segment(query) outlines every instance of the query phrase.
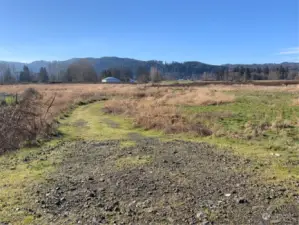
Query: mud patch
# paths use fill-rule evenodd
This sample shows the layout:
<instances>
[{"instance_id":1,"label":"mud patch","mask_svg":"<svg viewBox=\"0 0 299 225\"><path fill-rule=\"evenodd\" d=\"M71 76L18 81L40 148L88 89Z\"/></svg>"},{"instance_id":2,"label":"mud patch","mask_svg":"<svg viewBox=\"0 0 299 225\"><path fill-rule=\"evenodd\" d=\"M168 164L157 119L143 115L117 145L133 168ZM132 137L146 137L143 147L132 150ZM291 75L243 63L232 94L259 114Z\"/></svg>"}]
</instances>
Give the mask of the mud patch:
<instances>
[{"instance_id":1,"label":"mud patch","mask_svg":"<svg viewBox=\"0 0 299 225\"><path fill-rule=\"evenodd\" d=\"M48 182L36 188L38 202L36 211L40 211L45 224L68 224L72 223L91 224L229 224L298 224L298 197L290 190L286 189L283 185L267 185L254 182L252 178L259 176L250 169L250 162L229 154L205 143L194 143L179 141L163 143L155 139L144 139L133 146L127 147L119 151L120 141L93 142L72 142L61 146L66 154L65 160L59 166L58 172L48 177ZM119 170L119 163L123 166Z\"/></svg>"},{"instance_id":2,"label":"mud patch","mask_svg":"<svg viewBox=\"0 0 299 225\"><path fill-rule=\"evenodd\" d=\"M78 120L71 124L74 126L77 127L88 127L88 123L84 120L80 119L81 120Z\"/></svg>"},{"instance_id":3,"label":"mud patch","mask_svg":"<svg viewBox=\"0 0 299 225\"><path fill-rule=\"evenodd\" d=\"M136 141L140 141L144 140L145 137L142 135L138 133L130 132L132 133L130 133L127 135L130 140Z\"/></svg>"},{"instance_id":4,"label":"mud patch","mask_svg":"<svg viewBox=\"0 0 299 225\"><path fill-rule=\"evenodd\" d=\"M120 126L118 123L112 120L105 118L106 119L102 119L102 122L106 123L109 127L114 128L119 128Z\"/></svg>"}]
</instances>

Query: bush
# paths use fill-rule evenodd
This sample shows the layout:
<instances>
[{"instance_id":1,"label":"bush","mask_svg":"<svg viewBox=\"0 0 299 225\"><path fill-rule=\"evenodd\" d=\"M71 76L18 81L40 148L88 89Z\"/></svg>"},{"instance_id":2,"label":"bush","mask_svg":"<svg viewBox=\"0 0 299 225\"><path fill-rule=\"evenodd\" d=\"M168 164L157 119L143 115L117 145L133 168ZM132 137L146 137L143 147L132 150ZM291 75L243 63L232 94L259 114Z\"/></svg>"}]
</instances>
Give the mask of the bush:
<instances>
[{"instance_id":1,"label":"bush","mask_svg":"<svg viewBox=\"0 0 299 225\"><path fill-rule=\"evenodd\" d=\"M20 147L23 142L29 141L36 140L37 137L46 134L50 131L51 127L46 121L47 117L46 117L55 99L55 97L45 103L43 101L42 96L34 89L30 88L30 89L25 90L22 96L22 99L19 104L15 105L8 105L0 107L0 154L4 152L14 150Z\"/></svg>"}]
</instances>

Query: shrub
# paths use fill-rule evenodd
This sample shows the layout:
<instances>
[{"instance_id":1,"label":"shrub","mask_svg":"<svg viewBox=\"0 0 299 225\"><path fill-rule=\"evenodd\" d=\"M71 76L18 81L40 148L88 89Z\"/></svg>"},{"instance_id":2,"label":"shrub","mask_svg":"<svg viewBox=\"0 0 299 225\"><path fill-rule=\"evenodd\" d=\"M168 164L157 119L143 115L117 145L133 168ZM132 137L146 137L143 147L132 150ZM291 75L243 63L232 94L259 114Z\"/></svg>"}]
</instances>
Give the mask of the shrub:
<instances>
[{"instance_id":1,"label":"shrub","mask_svg":"<svg viewBox=\"0 0 299 225\"><path fill-rule=\"evenodd\" d=\"M47 123L47 115L55 99L55 97L51 99L45 103L43 101L42 95L33 89L28 89L22 94L22 99L19 104L15 105L9 105L0 107L0 153L16 149L20 147L23 142L35 140L39 136L41 136L50 132L51 127L49 123Z\"/></svg>"}]
</instances>

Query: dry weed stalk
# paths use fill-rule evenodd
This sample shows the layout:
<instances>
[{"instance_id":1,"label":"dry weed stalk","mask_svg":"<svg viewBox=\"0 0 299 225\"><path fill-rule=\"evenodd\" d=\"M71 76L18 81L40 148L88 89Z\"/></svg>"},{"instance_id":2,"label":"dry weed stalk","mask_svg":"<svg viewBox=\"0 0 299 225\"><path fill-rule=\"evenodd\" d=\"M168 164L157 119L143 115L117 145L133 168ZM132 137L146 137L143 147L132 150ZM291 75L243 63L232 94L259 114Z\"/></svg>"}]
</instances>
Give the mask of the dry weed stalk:
<instances>
[{"instance_id":1,"label":"dry weed stalk","mask_svg":"<svg viewBox=\"0 0 299 225\"><path fill-rule=\"evenodd\" d=\"M19 148L23 142L35 140L38 136L49 133L51 126L47 121L47 117L53 104L55 100L55 96L50 99L44 103L42 100L43 99L42 95L33 89L28 89L23 93L22 99L18 105L0 107L0 153L13 150Z\"/></svg>"}]
</instances>

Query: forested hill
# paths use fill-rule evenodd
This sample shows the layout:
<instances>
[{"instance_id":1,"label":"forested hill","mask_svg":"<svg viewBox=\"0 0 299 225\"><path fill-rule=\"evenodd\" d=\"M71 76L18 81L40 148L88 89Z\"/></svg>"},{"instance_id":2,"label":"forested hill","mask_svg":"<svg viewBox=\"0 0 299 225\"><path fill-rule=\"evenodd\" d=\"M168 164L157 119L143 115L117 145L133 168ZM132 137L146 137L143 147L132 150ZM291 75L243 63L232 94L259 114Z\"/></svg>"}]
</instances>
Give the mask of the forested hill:
<instances>
[{"instance_id":1,"label":"forested hill","mask_svg":"<svg viewBox=\"0 0 299 225\"><path fill-rule=\"evenodd\" d=\"M145 61L126 58L110 57L104 57L100 58L84 58L86 60L93 65L96 71L99 72L112 68L117 68L124 67L129 68L133 70L141 66L163 64L163 62L159 61ZM23 65L27 65L32 72L39 72L41 67L45 67L49 70L50 74L52 69L54 73L55 72L60 72L60 70L67 70L68 66L77 61L81 60L82 58L73 58L68 60L62 61L35 61L31 63L26 64L26 63L0 61L0 64L9 64L12 69L13 67L17 71L23 70Z\"/></svg>"},{"instance_id":2,"label":"forested hill","mask_svg":"<svg viewBox=\"0 0 299 225\"><path fill-rule=\"evenodd\" d=\"M111 57L103 57L101 58L84 58L84 61L88 61L94 68L98 74L105 70L116 68L125 68L131 70L134 74L140 68L150 70L151 67L157 67L161 72L165 73L169 72L173 74L177 77L184 77L193 74L201 74L205 72L212 72L220 66L206 64L199 62L190 62L178 63L180 62L164 63L164 62L155 60L145 61L127 58ZM83 59L81 58L74 58L64 61L35 61L31 63L25 64L26 63L0 61L0 72L6 70L8 65L13 72L19 72L23 70L24 65L27 65L29 69L32 73L38 73L41 67L45 67L50 75L57 75L65 72L70 65Z\"/></svg>"},{"instance_id":3,"label":"forested hill","mask_svg":"<svg viewBox=\"0 0 299 225\"><path fill-rule=\"evenodd\" d=\"M135 70L139 67L146 67L157 66L165 72L179 72L194 73L211 72L221 66L208 64L196 61L192 61L180 63L181 62L163 63L165 62L155 60L145 61L127 58L111 57L103 57L101 58L86 58L94 67L97 72L100 72L112 68L119 68L123 67ZM26 64L32 72L39 72L41 67L45 67L49 70L53 70L53 71L58 72L61 70L66 70L69 65L75 62L80 60L82 58L75 58L64 61L36 61L27 64L25 63L0 61L0 65L7 64L12 68L17 71L21 71ZM241 66L248 67L259 67L263 68L267 66L271 68L274 67L278 67L281 65L288 67L292 69L299 70L299 63L293 63L283 62L285 63L277 64L270 63L268 64L230 64L220 65L223 67L233 68Z\"/></svg>"},{"instance_id":4,"label":"forested hill","mask_svg":"<svg viewBox=\"0 0 299 225\"><path fill-rule=\"evenodd\" d=\"M100 58L75 58L64 61L35 61L28 64L17 62L10 62L0 61L0 76L4 77L6 73L11 74L16 77L21 73L26 65L29 70L30 74L40 74L41 68L47 73L52 80L60 81L66 78L66 74L69 68L73 65L84 61L84 65L89 64L97 74L97 76L101 76L102 73L108 70L118 69L123 70L132 77L138 77L138 71L144 73L154 67L167 79L202 79L203 76L210 78L221 80L230 79L236 79L236 77L246 77L252 79L293 79L298 75L299 69L299 63L266 64L251 64L245 65L237 64L211 65L196 61L182 62L183 63L177 62L166 63L162 61L153 60L149 61L145 61L127 58L111 57L104 57ZM7 72L8 67L10 71Z\"/></svg>"}]
</instances>

